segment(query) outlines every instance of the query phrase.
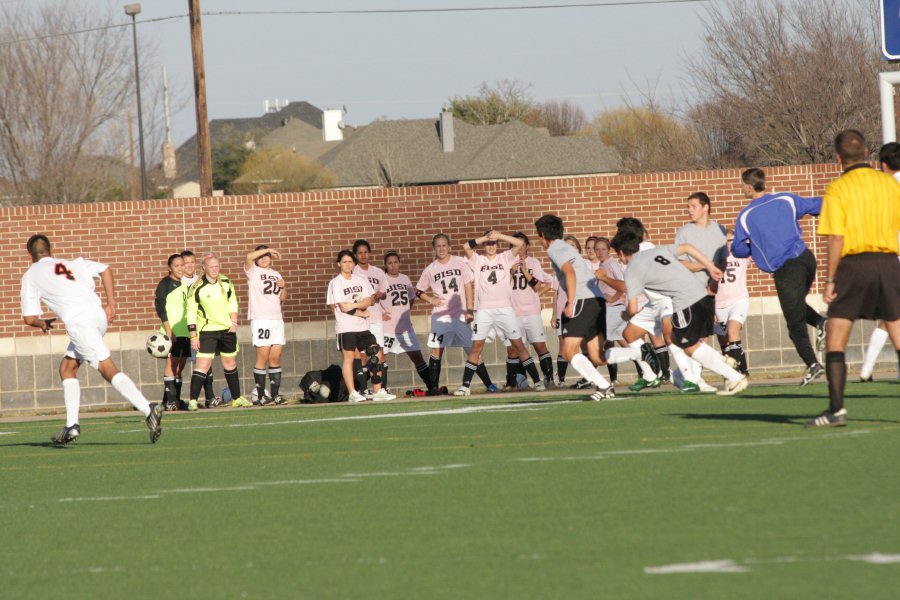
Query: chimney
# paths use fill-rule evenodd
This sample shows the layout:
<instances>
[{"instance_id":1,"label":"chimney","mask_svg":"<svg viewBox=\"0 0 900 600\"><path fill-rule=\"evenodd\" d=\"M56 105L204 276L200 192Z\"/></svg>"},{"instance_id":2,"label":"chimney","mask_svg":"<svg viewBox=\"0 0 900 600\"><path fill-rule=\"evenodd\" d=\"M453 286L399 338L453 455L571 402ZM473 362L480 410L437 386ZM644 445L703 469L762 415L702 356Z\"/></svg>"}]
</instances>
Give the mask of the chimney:
<instances>
[{"instance_id":1,"label":"chimney","mask_svg":"<svg viewBox=\"0 0 900 600\"><path fill-rule=\"evenodd\" d=\"M452 112L448 107L444 107L440 115L440 134L442 149L444 153L454 152L454 141L453 118Z\"/></svg>"}]
</instances>

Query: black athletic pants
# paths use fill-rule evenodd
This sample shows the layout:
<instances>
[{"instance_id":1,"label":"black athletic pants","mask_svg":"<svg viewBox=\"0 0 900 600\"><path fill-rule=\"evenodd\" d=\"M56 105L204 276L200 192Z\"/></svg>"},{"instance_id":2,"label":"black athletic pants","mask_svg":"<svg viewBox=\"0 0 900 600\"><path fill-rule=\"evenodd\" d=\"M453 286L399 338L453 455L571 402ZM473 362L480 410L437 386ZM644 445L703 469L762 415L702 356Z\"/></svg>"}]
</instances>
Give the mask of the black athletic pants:
<instances>
[{"instance_id":1,"label":"black athletic pants","mask_svg":"<svg viewBox=\"0 0 900 600\"><path fill-rule=\"evenodd\" d=\"M816 272L816 263L814 255L807 249L796 258L788 260L783 266L773 273L774 281L781 308L785 318L790 337L800 357L808 367L818 362L808 334L807 325L817 326L825 319L806 303L806 297L814 281Z\"/></svg>"}]
</instances>

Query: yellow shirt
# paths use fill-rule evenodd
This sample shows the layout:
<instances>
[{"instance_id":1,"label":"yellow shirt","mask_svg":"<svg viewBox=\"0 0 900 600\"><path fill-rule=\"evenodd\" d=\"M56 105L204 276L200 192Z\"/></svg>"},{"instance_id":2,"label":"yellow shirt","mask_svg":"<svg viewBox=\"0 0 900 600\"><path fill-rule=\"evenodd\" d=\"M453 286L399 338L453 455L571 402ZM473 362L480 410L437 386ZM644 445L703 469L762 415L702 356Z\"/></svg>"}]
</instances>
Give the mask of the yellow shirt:
<instances>
[{"instance_id":1,"label":"yellow shirt","mask_svg":"<svg viewBox=\"0 0 900 600\"><path fill-rule=\"evenodd\" d=\"M842 256L870 252L898 254L900 250L898 243L898 231L900 227L900 184L892 176L864 165L853 165L826 187L817 234L843 236Z\"/></svg>"}]
</instances>

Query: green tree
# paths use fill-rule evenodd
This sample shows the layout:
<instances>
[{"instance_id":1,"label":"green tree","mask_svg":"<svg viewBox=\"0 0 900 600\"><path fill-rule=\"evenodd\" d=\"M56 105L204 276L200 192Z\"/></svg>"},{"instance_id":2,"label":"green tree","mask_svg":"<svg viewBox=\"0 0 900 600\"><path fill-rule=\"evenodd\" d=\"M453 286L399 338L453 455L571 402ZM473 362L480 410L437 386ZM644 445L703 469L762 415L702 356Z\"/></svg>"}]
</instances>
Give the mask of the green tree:
<instances>
[{"instance_id":1,"label":"green tree","mask_svg":"<svg viewBox=\"0 0 900 600\"><path fill-rule=\"evenodd\" d=\"M241 167L252 153L247 144L232 140L226 140L213 144L211 149L212 179L214 189L220 189L229 195L235 193L233 189L233 182L241 175Z\"/></svg>"}]
</instances>

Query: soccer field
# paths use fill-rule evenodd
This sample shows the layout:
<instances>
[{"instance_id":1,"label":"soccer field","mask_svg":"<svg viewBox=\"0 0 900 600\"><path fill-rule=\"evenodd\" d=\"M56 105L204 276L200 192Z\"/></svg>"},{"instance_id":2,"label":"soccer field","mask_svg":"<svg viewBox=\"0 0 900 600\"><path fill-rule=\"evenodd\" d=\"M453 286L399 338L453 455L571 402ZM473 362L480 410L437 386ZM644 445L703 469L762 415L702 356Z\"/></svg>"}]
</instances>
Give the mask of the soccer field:
<instances>
[{"instance_id":1,"label":"soccer field","mask_svg":"<svg viewBox=\"0 0 900 600\"><path fill-rule=\"evenodd\" d=\"M734 398L661 392L603 402L580 402L586 394L552 393L357 405L308 406L166 414L160 443L151 445L138 413L82 419L82 439L66 448L53 448L48 441L62 420L0 424L0 597L5 598L730 598L897 598L900 577L900 386L892 382L848 386L849 427L807 431L801 424L826 406L826 386L757 386Z\"/></svg>"}]
</instances>

